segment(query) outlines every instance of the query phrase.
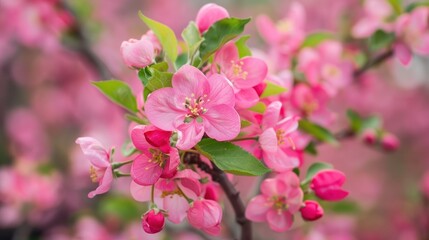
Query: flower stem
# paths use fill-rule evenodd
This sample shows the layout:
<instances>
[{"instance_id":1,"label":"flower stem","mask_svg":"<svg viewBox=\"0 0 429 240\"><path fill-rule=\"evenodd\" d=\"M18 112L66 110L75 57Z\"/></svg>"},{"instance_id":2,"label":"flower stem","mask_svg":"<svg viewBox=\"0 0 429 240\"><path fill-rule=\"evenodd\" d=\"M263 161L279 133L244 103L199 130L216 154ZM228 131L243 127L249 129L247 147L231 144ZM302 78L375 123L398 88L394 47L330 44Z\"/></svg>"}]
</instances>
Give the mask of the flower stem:
<instances>
[{"instance_id":1,"label":"flower stem","mask_svg":"<svg viewBox=\"0 0 429 240\"><path fill-rule=\"evenodd\" d=\"M130 161L122 162L118 162L112 163L112 167L113 169L117 169L125 165L132 163L134 160L128 160Z\"/></svg>"},{"instance_id":2,"label":"flower stem","mask_svg":"<svg viewBox=\"0 0 429 240\"><path fill-rule=\"evenodd\" d=\"M114 173L115 177L119 178L120 177L127 177L131 176L130 173L123 173L118 170L114 170Z\"/></svg>"}]
</instances>

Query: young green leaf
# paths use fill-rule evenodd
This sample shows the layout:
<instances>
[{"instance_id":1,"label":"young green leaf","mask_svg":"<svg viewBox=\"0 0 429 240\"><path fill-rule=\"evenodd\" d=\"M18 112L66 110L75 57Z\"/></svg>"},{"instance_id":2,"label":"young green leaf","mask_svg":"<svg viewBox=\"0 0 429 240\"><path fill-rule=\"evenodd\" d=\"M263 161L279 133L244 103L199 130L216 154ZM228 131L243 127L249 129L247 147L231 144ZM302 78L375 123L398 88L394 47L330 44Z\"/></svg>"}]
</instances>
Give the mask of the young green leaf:
<instances>
[{"instance_id":1,"label":"young green leaf","mask_svg":"<svg viewBox=\"0 0 429 240\"><path fill-rule=\"evenodd\" d=\"M326 32L314 32L316 33L309 34L303 42L301 46L301 48L310 47L315 47L324 41L330 39L334 39L334 37L332 33Z\"/></svg>"},{"instance_id":2,"label":"young green leaf","mask_svg":"<svg viewBox=\"0 0 429 240\"><path fill-rule=\"evenodd\" d=\"M194 22L190 22L186 28L183 31L181 35L183 39L187 45L188 49L188 59L190 59L192 65L192 63L194 59L194 56L203 40L200 35L199 31L195 23Z\"/></svg>"},{"instance_id":3,"label":"young green leaf","mask_svg":"<svg viewBox=\"0 0 429 240\"><path fill-rule=\"evenodd\" d=\"M396 14L401 14L403 9L402 8L402 0L388 0L389 3L392 7Z\"/></svg>"},{"instance_id":4,"label":"young green leaf","mask_svg":"<svg viewBox=\"0 0 429 240\"><path fill-rule=\"evenodd\" d=\"M334 144L338 143L336 139L330 131L323 127L319 125L304 119L299 120L299 130L300 130L311 135L317 139L317 140L333 144Z\"/></svg>"},{"instance_id":5,"label":"young green leaf","mask_svg":"<svg viewBox=\"0 0 429 240\"><path fill-rule=\"evenodd\" d=\"M263 92L260 97L260 98L264 98L275 95L278 95L282 93L287 91L287 89L282 86L281 86L269 81L266 81L267 84Z\"/></svg>"},{"instance_id":6,"label":"young green leaf","mask_svg":"<svg viewBox=\"0 0 429 240\"><path fill-rule=\"evenodd\" d=\"M149 18L145 16L140 12L139 11L139 16L142 21L152 30L157 37L161 44L166 55L171 61L173 63L175 63L178 53L178 42L176 37L174 33L170 28L163 24Z\"/></svg>"},{"instance_id":7,"label":"young green leaf","mask_svg":"<svg viewBox=\"0 0 429 240\"><path fill-rule=\"evenodd\" d=\"M377 30L369 39L368 45L369 43L369 48L374 51L389 47L394 41L395 39L395 35L392 33L388 33L382 30Z\"/></svg>"},{"instance_id":8,"label":"young green leaf","mask_svg":"<svg viewBox=\"0 0 429 240\"><path fill-rule=\"evenodd\" d=\"M92 84L97 87L100 91L112 101L117 104L131 112L138 112L136 99L131 90L131 89L125 82L117 80L106 80L108 81L93 82Z\"/></svg>"},{"instance_id":9,"label":"young green leaf","mask_svg":"<svg viewBox=\"0 0 429 240\"><path fill-rule=\"evenodd\" d=\"M307 170L306 176L305 178L301 184L303 185L309 183L315 175L319 172L323 170L330 169L334 168L333 167L332 165L327 163L321 162L314 162Z\"/></svg>"},{"instance_id":10,"label":"young green leaf","mask_svg":"<svg viewBox=\"0 0 429 240\"><path fill-rule=\"evenodd\" d=\"M259 113L264 113L266 109L266 105L262 102L258 102L258 103L248 109L251 111Z\"/></svg>"},{"instance_id":11,"label":"young green leaf","mask_svg":"<svg viewBox=\"0 0 429 240\"><path fill-rule=\"evenodd\" d=\"M172 86L171 81L173 74L169 72L161 72L153 68L150 69L152 75L147 84L145 87L145 89L147 89L152 92L158 89L166 87L170 87Z\"/></svg>"},{"instance_id":12,"label":"young green leaf","mask_svg":"<svg viewBox=\"0 0 429 240\"><path fill-rule=\"evenodd\" d=\"M378 117L374 116L369 116L371 117L364 118L361 116L356 112L350 109L347 112L347 116L349 120L351 129L352 129L354 133L362 133L364 130L369 129L376 129L381 127L381 121Z\"/></svg>"},{"instance_id":13,"label":"young green leaf","mask_svg":"<svg viewBox=\"0 0 429 240\"><path fill-rule=\"evenodd\" d=\"M207 61L211 55L229 41L233 39L243 32L245 25L251 20L249 19L226 18L218 21L213 24L203 36L204 40L201 44L199 48L201 58L203 62Z\"/></svg>"},{"instance_id":14,"label":"young green leaf","mask_svg":"<svg viewBox=\"0 0 429 240\"><path fill-rule=\"evenodd\" d=\"M240 147L233 144L229 142L219 142L213 139L206 138L196 145L197 150L212 161L214 164L222 170L236 175L259 176L269 172L271 171L260 161L248 152L244 150Z\"/></svg>"},{"instance_id":15,"label":"young green leaf","mask_svg":"<svg viewBox=\"0 0 429 240\"><path fill-rule=\"evenodd\" d=\"M246 36L243 36L236 41L235 44L238 50L239 56L241 58L245 57L246 56L251 56L252 54L250 49L246 44L247 40L251 37L248 35L244 35Z\"/></svg>"}]
</instances>

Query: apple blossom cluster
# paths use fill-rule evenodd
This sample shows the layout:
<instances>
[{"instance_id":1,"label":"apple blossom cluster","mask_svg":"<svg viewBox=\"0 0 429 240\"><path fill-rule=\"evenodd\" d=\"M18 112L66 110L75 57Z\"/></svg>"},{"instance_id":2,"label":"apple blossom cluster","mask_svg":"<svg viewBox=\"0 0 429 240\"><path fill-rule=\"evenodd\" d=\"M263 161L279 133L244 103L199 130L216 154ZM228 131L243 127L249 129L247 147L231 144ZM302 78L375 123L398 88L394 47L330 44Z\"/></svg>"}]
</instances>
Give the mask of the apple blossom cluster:
<instances>
[{"instance_id":1,"label":"apple blossom cluster","mask_svg":"<svg viewBox=\"0 0 429 240\"><path fill-rule=\"evenodd\" d=\"M120 50L125 64L136 72L144 88L137 98L132 94L133 90L125 82L114 80L93 83L96 87L113 101L128 110L127 118L132 121L130 127L131 151L122 152L130 161L116 162L112 158L113 148L105 148L96 138L82 137L75 140L91 164L90 177L99 186L89 194L89 198L108 192L115 177L131 176L130 192L135 201L148 203L148 211L142 215L142 228L149 234L161 232L167 221L178 224L186 219L190 225L211 235L221 234L223 209L220 200L218 171L236 175L261 176L260 193L249 200L244 213L248 220L267 223L273 231L282 232L290 229L297 215L308 221L315 221L324 215L325 201L341 201L349 195L343 188L346 178L344 173L323 162L316 162L306 169L306 176L302 175L305 154L315 154L319 143L337 144L339 138L359 135L368 143L380 142L386 150L395 150L399 144L395 136L383 129L379 120L372 117L363 117L353 111L348 112L350 127L342 134L332 134L329 129L336 123L336 116L328 107L330 100L353 82L360 65L356 60L358 54L349 46L340 42L328 33L309 33L305 31L305 10L299 3L294 3L286 17L275 24L267 15L256 18L257 29L270 48L265 52L251 49L246 46L247 36L240 36L249 20L230 17L227 10L215 4L207 4L200 9L195 19L181 32L182 40L178 41L173 31L166 26L141 14L141 19L151 29L139 39L131 39L122 43ZM355 24L353 34L357 37L368 37L380 31L396 35L390 45L402 63L408 63L412 52L429 55L428 7L419 6L407 13L399 14L393 18L390 6L385 1L367 0L365 4L366 17ZM129 174L120 171L130 163ZM374 5L382 9L376 11Z\"/></svg>"}]
</instances>

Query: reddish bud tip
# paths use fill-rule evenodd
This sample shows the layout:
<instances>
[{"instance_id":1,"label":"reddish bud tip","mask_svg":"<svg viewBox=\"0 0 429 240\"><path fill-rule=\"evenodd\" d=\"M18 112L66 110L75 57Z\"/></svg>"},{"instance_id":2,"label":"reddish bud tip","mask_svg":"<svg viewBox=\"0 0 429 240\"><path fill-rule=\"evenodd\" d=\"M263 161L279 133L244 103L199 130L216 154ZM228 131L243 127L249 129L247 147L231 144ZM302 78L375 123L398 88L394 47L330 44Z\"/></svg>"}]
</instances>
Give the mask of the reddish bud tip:
<instances>
[{"instance_id":1,"label":"reddish bud tip","mask_svg":"<svg viewBox=\"0 0 429 240\"><path fill-rule=\"evenodd\" d=\"M142 226L145 232L150 234L154 234L160 232L163 228L165 223L165 219L163 214L159 211L157 211L154 209L152 209L143 216L142 222Z\"/></svg>"},{"instance_id":2,"label":"reddish bud tip","mask_svg":"<svg viewBox=\"0 0 429 240\"><path fill-rule=\"evenodd\" d=\"M301 215L304 220L309 221L314 221L320 218L324 215L324 211L322 207L320 206L318 202L312 200L308 200L304 202L305 206L300 209Z\"/></svg>"}]
</instances>

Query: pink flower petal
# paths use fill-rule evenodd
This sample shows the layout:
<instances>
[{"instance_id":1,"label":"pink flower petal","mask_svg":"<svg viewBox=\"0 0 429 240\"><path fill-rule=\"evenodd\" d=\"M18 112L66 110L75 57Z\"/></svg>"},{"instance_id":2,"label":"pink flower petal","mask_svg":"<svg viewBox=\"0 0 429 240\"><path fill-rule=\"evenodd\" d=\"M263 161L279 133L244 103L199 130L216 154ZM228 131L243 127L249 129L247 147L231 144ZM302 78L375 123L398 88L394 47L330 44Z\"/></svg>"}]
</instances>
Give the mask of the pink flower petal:
<instances>
[{"instance_id":1,"label":"pink flower petal","mask_svg":"<svg viewBox=\"0 0 429 240\"><path fill-rule=\"evenodd\" d=\"M208 97L210 101L205 103L204 106L205 108L209 108L212 106L223 104L229 105L229 106L233 107L234 105L235 100L234 91L230 84L229 84L227 79L223 76L219 74L212 74L208 79L210 87L210 93Z\"/></svg>"},{"instance_id":2,"label":"pink flower petal","mask_svg":"<svg viewBox=\"0 0 429 240\"><path fill-rule=\"evenodd\" d=\"M258 140L260 144L262 149L266 152L273 153L277 151L279 149L277 136L275 130L272 128L268 128L259 136L259 140Z\"/></svg>"},{"instance_id":3,"label":"pink flower petal","mask_svg":"<svg viewBox=\"0 0 429 240\"><path fill-rule=\"evenodd\" d=\"M261 83L266 77L268 72L268 68L266 64L263 60L257 58L251 57L245 57L241 59L238 62L243 64L241 67L243 72L247 72L246 77L244 78L235 77L233 80L234 80L234 84L237 88L242 89L253 87Z\"/></svg>"},{"instance_id":4,"label":"pink flower petal","mask_svg":"<svg viewBox=\"0 0 429 240\"><path fill-rule=\"evenodd\" d=\"M100 180L99 185L95 190L90 192L88 195L89 198L93 198L96 195L102 194L107 192L110 190L112 182L113 182L113 175L112 168L110 167L108 167L105 172L103 178Z\"/></svg>"},{"instance_id":5,"label":"pink flower petal","mask_svg":"<svg viewBox=\"0 0 429 240\"><path fill-rule=\"evenodd\" d=\"M274 231L279 232L283 232L289 229L292 225L293 221L293 217L289 212L285 211L278 211L274 209L271 209L267 214L267 220L271 229Z\"/></svg>"},{"instance_id":6,"label":"pink flower petal","mask_svg":"<svg viewBox=\"0 0 429 240\"><path fill-rule=\"evenodd\" d=\"M197 25L200 32L201 33L205 32L213 23L224 18L228 18L230 16L229 15L228 11L224 8L218 5L213 3L209 3L209 4L204 5L198 12L196 19L196 25Z\"/></svg>"},{"instance_id":7,"label":"pink flower petal","mask_svg":"<svg viewBox=\"0 0 429 240\"><path fill-rule=\"evenodd\" d=\"M243 108L241 109L249 108L257 104L260 99L255 89L251 88L248 88L244 89L240 89L235 95L235 100L237 108Z\"/></svg>"},{"instance_id":8,"label":"pink flower petal","mask_svg":"<svg viewBox=\"0 0 429 240\"><path fill-rule=\"evenodd\" d=\"M325 170L316 174L313 178L311 182L310 187L315 193L318 197L324 200L333 201L338 201L344 199L348 195L347 191L341 189L341 188L345 181L346 177L342 172L335 170Z\"/></svg>"},{"instance_id":9,"label":"pink flower petal","mask_svg":"<svg viewBox=\"0 0 429 240\"><path fill-rule=\"evenodd\" d=\"M240 130L240 118L238 114L235 109L230 106L226 105L219 105L211 107L203 116L204 129L206 133L209 137L213 138L219 141L223 141L230 140L234 138L239 134Z\"/></svg>"},{"instance_id":10,"label":"pink flower petal","mask_svg":"<svg viewBox=\"0 0 429 240\"><path fill-rule=\"evenodd\" d=\"M394 46L394 52L395 56L403 65L408 66L411 61L412 57L412 53L409 47L402 43L396 43Z\"/></svg>"},{"instance_id":11,"label":"pink flower petal","mask_svg":"<svg viewBox=\"0 0 429 240\"><path fill-rule=\"evenodd\" d=\"M285 183L285 182L279 180L275 178L268 178L270 179L265 179L262 183L260 188L263 195L268 197L271 196L277 196L281 195L286 191L287 187Z\"/></svg>"},{"instance_id":12,"label":"pink flower petal","mask_svg":"<svg viewBox=\"0 0 429 240\"><path fill-rule=\"evenodd\" d=\"M267 43L272 44L276 44L279 39L279 34L276 28L276 27L272 21L269 17L265 15L260 15L256 20L256 25L259 32L261 36Z\"/></svg>"},{"instance_id":13,"label":"pink flower petal","mask_svg":"<svg viewBox=\"0 0 429 240\"><path fill-rule=\"evenodd\" d=\"M150 201L151 197L151 187L149 186L143 186L138 184L133 181L131 181L130 188L130 193L134 200L141 202L146 202Z\"/></svg>"},{"instance_id":14,"label":"pink flower petal","mask_svg":"<svg viewBox=\"0 0 429 240\"><path fill-rule=\"evenodd\" d=\"M270 127L274 127L277 123L279 119L280 115L280 111L282 107L282 103L279 101L274 101L267 107L265 112L263 116L262 124L261 124L263 129L269 128Z\"/></svg>"},{"instance_id":15,"label":"pink flower petal","mask_svg":"<svg viewBox=\"0 0 429 240\"><path fill-rule=\"evenodd\" d=\"M175 95L179 95L183 97L183 102L185 97L191 98L193 93L195 97L200 97L209 92L210 87L206 77L200 70L192 66L188 65L183 65L173 76L172 81L172 85L175 93L165 97L173 98L171 97ZM183 103L177 103L180 105Z\"/></svg>"},{"instance_id":16,"label":"pink flower petal","mask_svg":"<svg viewBox=\"0 0 429 240\"><path fill-rule=\"evenodd\" d=\"M152 145L148 143L144 135L147 130L148 126L142 125L137 125L137 126L133 128L130 134L130 136L134 146L138 149L141 150L145 150L150 148L151 146Z\"/></svg>"},{"instance_id":17,"label":"pink flower petal","mask_svg":"<svg viewBox=\"0 0 429 240\"><path fill-rule=\"evenodd\" d=\"M298 157L296 156L290 156L285 153L282 149L278 148L278 150L274 152L264 152L263 155L264 161L267 166L277 172L282 172L289 171L296 167L300 166L300 161Z\"/></svg>"},{"instance_id":18,"label":"pink flower petal","mask_svg":"<svg viewBox=\"0 0 429 240\"><path fill-rule=\"evenodd\" d=\"M266 216L267 212L271 209L272 205L269 201L267 201L266 197L262 195L259 195L251 199L246 208L245 214L246 218L252 221L259 222L267 221L266 220Z\"/></svg>"},{"instance_id":19,"label":"pink flower petal","mask_svg":"<svg viewBox=\"0 0 429 240\"><path fill-rule=\"evenodd\" d=\"M186 213L189 208L189 205L186 199L180 195L174 194L175 195L166 196L164 199L164 209L167 210L168 214L168 219L172 222L177 224L179 223L186 217L187 213Z\"/></svg>"},{"instance_id":20,"label":"pink flower petal","mask_svg":"<svg viewBox=\"0 0 429 240\"><path fill-rule=\"evenodd\" d=\"M169 131L164 131L159 129L155 129L151 131L147 131L143 134L147 142L151 145L155 147L160 148L163 152L168 153L170 150L170 142L171 132Z\"/></svg>"},{"instance_id":21,"label":"pink flower petal","mask_svg":"<svg viewBox=\"0 0 429 240\"><path fill-rule=\"evenodd\" d=\"M179 138L176 144L176 147L182 150L186 150L191 148L195 146L201 139L204 134L204 130L203 125L196 122L196 120L192 120L192 122L188 123L184 123L177 127L178 135L179 133Z\"/></svg>"},{"instance_id":22,"label":"pink flower petal","mask_svg":"<svg viewBox=\"0 0 429 240\"><path fill-rule=\"evenodd\" d=\"M159 164L155 162L144 154L140 154L133 162L132 164L131 171L131 176L134 181L139 184L145 186L153 185L157 182L161 175L163 170L159 165Z\"/></svg>"},{"instance_id":23,"label":"pink flower petal","mask_svg":"<svg viewBox=\"0 0 429 240\"><path fill-rule=\"evenodd\" d=\"M279 129L283 130L285 135L289 135L290 134L298 129L298 123L299 117L293 116L289 116L291 117L287 117L278 122L276 128Z\"/></svg>"},{"instance_id":24,"label":"pink flower petal","mask_svg":"<svg viewBox=\"0 0 429 240\"><path fill-rule=\"evenodd\" d=\"M231 41L223 46L220 50L216 53L214 61L215 62L214 66L219 65L221 69L221 70L225 71L231 68L232 66L232 61L237 61L239 58L238 50L234 42Z\"/></svg>"},{"instance_id":25,"label":"pink flower petal","mask_svg":"<svg viewBox=\"0 0 429 240\"><path fill-rule=\"evenodd\" d=\"M79 144L84 154L88 159L91 163L93 165L98 168L105 168L109 166L110 166L109 158L109 154L106 150L101 144L100 142L93 138L89 137L81 137L76 140L77 145L78 144Z\"/></svg>"},{"instance_id":26,"label":"pink flower petal","mask_svg":"<svg viewBox=\"0 0 429 240\"><path fill-rule=\"evenodd\" d=\"M180 104L177 103L174 97L175 95L175 90L172 88L163 88L153 92L153 93L149 95L145 106L145 111L146 115L151 123L162 130L171 131L175 130L174 124L177 123L183 122L184 116L187 112L183 106L179 109Z\"/></svg>"}]
</instances>

